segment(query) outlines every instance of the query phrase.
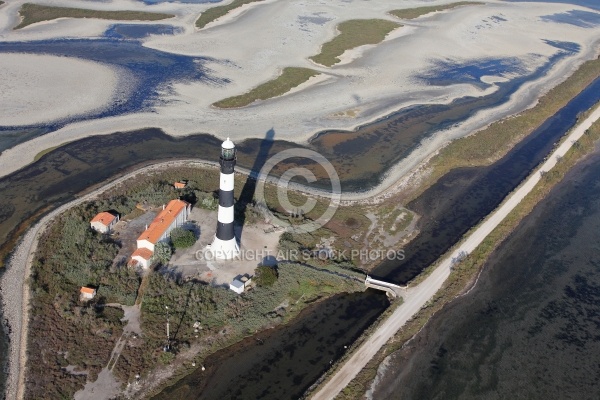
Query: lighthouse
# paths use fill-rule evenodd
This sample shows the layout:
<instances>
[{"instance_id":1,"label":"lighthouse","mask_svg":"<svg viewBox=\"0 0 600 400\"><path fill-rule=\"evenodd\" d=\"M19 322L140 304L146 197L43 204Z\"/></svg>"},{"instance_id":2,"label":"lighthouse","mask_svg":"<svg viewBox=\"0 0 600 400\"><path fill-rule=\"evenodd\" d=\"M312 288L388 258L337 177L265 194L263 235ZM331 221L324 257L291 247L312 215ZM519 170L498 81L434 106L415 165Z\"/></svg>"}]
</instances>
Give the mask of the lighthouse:
<instances>
[{"instance_id":1,"label":"lighthouse","mask_svg":"<svg viewBox=\"0 0 600 400\"><path fill-rule=\"evenodd\" d=\"M211 250L216 258L225 260L234 258L239 252L239 247L234 234L234 169L236 162L236 154L235 145L228 137L222 144L221 148L220 165L220 186L219 195L218 218L216 233L211 246Z\"/></svg>"}]
</instances>

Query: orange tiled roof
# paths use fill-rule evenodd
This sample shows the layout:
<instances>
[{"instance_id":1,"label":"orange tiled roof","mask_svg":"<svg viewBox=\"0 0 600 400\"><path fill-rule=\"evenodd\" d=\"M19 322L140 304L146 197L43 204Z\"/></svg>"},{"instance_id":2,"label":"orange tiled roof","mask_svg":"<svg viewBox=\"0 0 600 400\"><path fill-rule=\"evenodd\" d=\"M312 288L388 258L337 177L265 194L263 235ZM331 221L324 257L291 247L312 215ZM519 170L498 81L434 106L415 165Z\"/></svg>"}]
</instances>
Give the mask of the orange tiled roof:
<instances>
[{"instance_id":1,"label":"orange tiled roof","mask_svg":"<svg viewBox=\"0 0 600 400\"><path fill-rule=\"evenodd\" d=\"M165 209L161 211L149 226L147 230L142 233L138 238L138 240L146 240L151 243L156 244L163 234L183 209L187 207L190 204L181 200L172 200L166 205Z\"/></svg>"},{"instance_id":2,"label":"orange tiled roof","mask_svg":"<svg viewBox=\"0 0 600 400\"><path fill-rule=\"evenodd\" d=\"M146 248L137 248L139 249L135 250L131 257L139 256L144 259L146 260L150 260L153 254L153 252Z\"/></svg>"},{"instance_id":3,"label":"orange tiled roof","mask_svg":"<svg viewBox=\"0 0 600 400\"><path fill-rule=\"evenodd\" d=\"M178 189L182 189L186 187L186 183L182 182L175 182L174 185L175 188Z\"/></svg>"},{"instance_id":4,"label":"orange tiled roof","mask_svg":"<svg viewBox=\"0 0 600 400\"><path fill-rule=\"evenodd\" d=\"M116 216L108 212L101 212L96 215L91 221L92 223L95 222L100 222L106 226L108 226L116 217Z\"/></svg>"},{"instance_id":5,"label":"orange tiled roof","mask_svg":"<svg viewBox=\"0 0 600 400\"><path fill-rule=\"evenodd\" d=\"M95 289L86 287L81 287L80 292L80 293L91 294L93 295L95 291Z\"/></svg>"}]
</instances>

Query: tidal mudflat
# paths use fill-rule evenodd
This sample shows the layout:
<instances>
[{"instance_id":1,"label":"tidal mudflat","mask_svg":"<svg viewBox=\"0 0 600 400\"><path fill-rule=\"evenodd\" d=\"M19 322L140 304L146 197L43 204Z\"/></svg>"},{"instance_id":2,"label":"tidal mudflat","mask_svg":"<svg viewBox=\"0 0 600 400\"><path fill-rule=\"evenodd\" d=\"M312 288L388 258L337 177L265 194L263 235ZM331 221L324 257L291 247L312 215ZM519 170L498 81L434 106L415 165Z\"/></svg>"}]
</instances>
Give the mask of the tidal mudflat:
<instances>
[{"instance_id":1,"label":"tidal mudflat","mask_svg":"<svg viewBox=\"0 0 600 400\"><path fill-rule=\"evenodd\" d=\"M137 22L140 27L121 28L130 39L120 39L116 46L131 49L133 40L145 49L197 60L202 73L199 77L171 76L167 85L154 86L152 96L139 107L124 107L139 101L149 84L137 85L126 94L97 106L108 112L94 113L69 121L69 117L79 115L78 109L63 117L68 123L24 144L5 151L0 156L0 172L10 172L32 161L37 152L83 137L151 127L162 128L167 134L180 136L198 133L207 133L237 140L250 137L262 137L270 130L277 131L278 138L303 143L325 129L351 132L358 127L416 107L456 107L458 103L502 93L507 85L514 89L483 110L479 107L471 108L466 120L452 115L435 121L424 136L410 132L411 143L399 152L397 164L402 164L405 173L449 140L469 134L504 116L513 114L533 105L538 97L569 75L582 63L597 56L597 26L581 13L590 11L577 5L551 4L541 8L531 4L496 2L465 6L404 21L388 13L399 6L392 0L347 5L345 1L320 2L312 1L264 1L223 17L199 30L193 27L193 20L212 5L204 2L185 3L133 4L125 2L94 3L93 8L101 10L132 8L136 11L152 10L177 15L161 24ZM49 54L60 55L66 38L73 47L81 46L81 40L94 47L114 33L114 21L69 19L36 24L14 31L19 4L7 4L0 9L0 32L11 53L2 54L10 60L32 43L45 43ZM347 50L333 67L318 66L308 59L336 35L336 27L342 22L355 19L374 19L390 21L403 25L390 33L379 43ZM280 75L282 69L289 66L314 69L327 78L281 96L236 109L218 109L211 105L222 99L243 94ZM113 53L101 48L92 55L80 54L74 55L101 64L110 63ZM571 13L571 19L583 18L580 24L566 24L551 16ZM9 81L18 86L27 81L27 74L14 74ZM132 72L114 65L110 69L121 79ZM0 119L0 126L14 128L18 121L4 122ZM23 114L18 126L32 126ZM11 99L0 96L0 104L10 105ZM123 89L124 85L112 85L114 92ZM565 47L559 44L568 42L570 50L565 54ZM40 119L45 113L31 110Z\"/></svg>"}]
</instances>

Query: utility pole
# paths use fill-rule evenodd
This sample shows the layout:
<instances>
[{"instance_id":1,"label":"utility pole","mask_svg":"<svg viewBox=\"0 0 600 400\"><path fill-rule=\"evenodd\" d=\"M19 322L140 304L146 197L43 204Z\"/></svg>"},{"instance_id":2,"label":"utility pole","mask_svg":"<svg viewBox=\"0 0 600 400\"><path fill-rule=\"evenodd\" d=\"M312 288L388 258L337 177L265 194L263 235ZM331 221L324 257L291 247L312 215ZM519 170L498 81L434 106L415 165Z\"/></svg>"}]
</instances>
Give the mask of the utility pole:
<instances>
[{"instance_id":1,"label":"utility pole","mask_svg":"<svg viewBox=\"0 0 600 400\"><path fill-rule=\"evenodd\" d=\"M166 310L166 329L167 343L165 347L164 351L170 351L170 334L169 315L169 307L167 306L165 306Z\"/></svg>"}]
</instances>

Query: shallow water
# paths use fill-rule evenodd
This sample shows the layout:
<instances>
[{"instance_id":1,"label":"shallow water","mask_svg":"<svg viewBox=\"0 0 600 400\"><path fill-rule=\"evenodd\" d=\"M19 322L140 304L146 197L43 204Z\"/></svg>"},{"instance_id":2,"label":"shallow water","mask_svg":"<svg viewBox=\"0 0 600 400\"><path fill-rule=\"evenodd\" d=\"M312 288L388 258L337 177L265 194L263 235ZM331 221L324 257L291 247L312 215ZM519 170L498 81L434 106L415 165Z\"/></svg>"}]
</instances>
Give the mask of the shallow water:
<instances>
[{"instance_id":1,"label":"shallow water","mask_svg":"<svg viewBox=\"0 0 600 400\"><path fill-rule=\"evenodd\" d=\"M527 73L523 60L517 57L509 57L507 58L471 60L467 63L448 60L437 60L434 68L422 74L417 75L417 79L421 79L431 85L442 86L451 85L457 83L470 83L483 88L489 86L480 80L484 76L498 76L513 75L521 76Z\"/></svg>"},{"instance_id":2,"label":"shallow water","mask_svg":"<svg viewBox=\"0 0 600 400\"><path fill-rule=\"evenodd\" d=\"M300 398L306 389L322 375L345 351L344 346L349 345L385 310L389 304L385 295L379 291L339 295L316 304L303 312L286 326L263 332L209 357L205 362L206 371L197 370L154 398L156 400L189 399L263 399L294 400Z\"/></svg>"},{"instance_id":3,"label":"shallow water","mask_svg":"<svg viewBox=\"0 0 600 400\"><path fill-rule=\"evenodd\" d=\"M600 10L600 3L596 0L507 0L514 2L529 2L552 3L564 3L582 6L597 10Z\"/></svg>"},{"instance_id":4,"label":"shallow water","mask_svg":"<svg viewBox=\"0 0 600 400\"><path fill-rule=\"evenodd\" d=\"M160 102L158 93L168 89L171 84L176 82L199 81L212 85L226 85L229 81L214 75L203 65L211 58L193 57L164 52L144 47L140 42L133 40L121 40L114 38L102 38L100 39L69 39L23 42L0 42L0 53L20 53L47 54L86 59L122 69L127 79L117 89L113 103L98 111L65 119L54 123L20 127L0 126L0 151L30 139L34 132L41 134L56 130L72 122L120 115L149 109ZM131 35L134 28L119 28ZM29 135L15 136L19 132L29 132ZM116 27L115 32L120 30Z\"/></svg>"},{"instance_id":5,"label":"shallow water","mask_svg":"<svg viewBox=\"0 0 600 400\"><path fill-rule=\"evenodd\" d=\"M563 23L585 28L591 28L595 27L600 26L600 14L586 11L577 10L573 10L568 12L549 15L541 18L543 19L541 20Z\"/></svg>"},{"instance_id":6,"label":"shallow water","mask_svg":"<svg viewBox=\"0 0 600 400\"><path fill-rule=\"evenodd\" d=\"M473 226L497 207L500 203L546 156L564 133L574 125L580 112L588 109L600 100L600 78L508 153L505 157L488 167L455 169L443 177L415 201L411 202L408 207L424 217L417 223L421 233L404 248L405 260L384 262L373 271L372 275L400 283L408 282L441 256L448 249L453 245Z\"/></svg>"},{"instance_id":7,"label":"shallow water","mask_svg":"<svg viewBox=\"0 0 600 400\"><path fill-rule=\"evenodd\" d=\"M310 141L311 146L326 157L333 163L341 178L343 191L362 191L368 189L399 162L409 156L420 144L423 140L440 131L463 122L480 110L487 109L501 105L525 83L539 79L559 60L579 50L579 46L575 43L552 41L546 42L559 50L546 62L530 73L522 70L507 82L497 84L497 90L488 96L459 98L447 105L419 105L402 110L383 119L360 128L356 132L340 131L323 131ZM500 75L507 68L512 72L521 66L511 66L511 61L490 61L488 66L471 67L466 63L433 62L431 70L422 74L423 79L431 79L431 84L440 85L460 81L481 86L489 86L480 80L486 70ZM476 60L471 61L476 64Z\"/></svg>"},{"instance_id":8,"label":"shallow water","mask_svg":"<svg viewBox=\"0 0 600 400\"><path fill-rule=\"evenodd\" d=\"M141 39L151 35L173 35L182 31L182 29L169 25L157 24L153 25L127 24L116 24L109 27L104 34L105 37L117 39Z\"/></svg>"},{"instance_id":9,"label":"shallow water","mask_svg":"<svg viewBox=\"0 0 600 400\"><path fill-rule=\"evenodd\" d=\"M485 398L570 399L597 399L600 395L598 384L600 376L600 209L600 153L570 172L562 183L524 220L513 234L493 255L486 265L477 285L468 295L456 301L435 316L424 331L405 349L392 358L389 372L374 395L378 399L474 399Z\"/></svg>"},{"instance_id":10,"label":"shallow water","mask_svg":"<svg viewBox=\"0 0 600 400\"><path fill-rule=\"evenodd\" d=\"M155 129L88 138L67 145L59 151L49 153L38 162L0 180L0 236L5 244L7 239L15 240L19 227L25 228L38 218L46 207L52 207L70 200L78 193L130 168L136 168L145 162L158 159L194 157L200 154L206 159L217 159L220 141L212 136L199 135L178 139L170 137ZM505 158L495 165L496 175L487 175L487 179L482 178L489 169L485 168L455 171L444 178L413 204L429 218L423 218L422 234L435 239L435 247L428 247L434 243L425 241L422 248L412 247L405 253L415 261L406 268L406 264L389 266L390 279L415 274L428 265L425 261L427 257L437 258L444 246L452 245L457 235L487 214L487 210L502 199L504 191L509 191L521 179L527 175L529 166L536 164L536 157L540 159L551 149L556 138L560 137L569 125L568 120L580 111L585 110L599 98L599 79L570 106L567 114L560 113L544 126L552 128L548 133L529 138L520 145L517 149L531 147L530 151L522 152L518 158ZM251 140L240 144L238 154L240 165L251 166L264 144L261 140ZM308 371L301 372L299 363L297 375L307 376L296 383L292 380L277 386L294 393L306 387L310 374L316 367L308 365ZM298 147L294 144L280 141L273 141L263 156L267 157L286 148ZM349 326L359 326L361 331L371 323L360 318ZM325 338L336 333L323 328L319 333ZM311 345L305 348L298 345L296 354L311 350ZM442 216L448 223L441 224L430 216ZM222 371L229 377L236 369L227 368ZM470 192L473 182L478 183L479 191ZM294 362L283 358L284 365ZM274 342L286 340L274 337ZM189 386L185 380L180 385ZM560 124L552 125L557 119ZM179 390L177 385L171 390Z\"/></svg>"},{"instance_id":11,"label":"shallow water","mask_svg":"<svg viewBox=\"0 0 600 400\"><path fill-rule=\"evenodd\" d=\"M457 170L443 178L412 205L424 215L421 235L404 250L408 260L402 264L390 263L379 268L372 274L380 274L385 267L386 279L401 281L411 279L442 254L445 246L450 246L476 222L489 213L516 184L526 177L531 169L540 162L553 147L554 142L572 126L578 113L582 110L586 110L600 99L600 78L579 96L505 157L491 167L485 168ZM200 372L196 371L190 381L185 378L164 392L164 396L171 395L175 398L186 398L195 389L199 391L210 390L194 379L198 379ZM280 398L271 391L280 388L282 384L274 384L272 379L253 383L266 391L263 398L276 399ZM241 370L233 381L229 378L231 371L226 369L227 373L215 372L215 382L233 382L237 379L247 380L246 375ZM295 394L299 387L293 380L286 383L285 390ZM272 362L272 369L287 365L292 360L286 360L282 363ZM313 349L308 344L304 347L294 349L300 352L309 351ZM287 341L287 337L282 333L275 340ZM244 396L237 394L238 398L255 398L251 395ZM198 398L216 398L208 396L203 397L198 394ZM226 392L233 397L225 398L234 398L234 392ZM249 351L258 351L254 345ZM328 337L324 326L322 332ZM228 356L235 358L235 353ZM295 372L300 373L300 368Z\"/></svg>"},{"instance_id":12,"label":"shallow water","mask_svg":"<svg viewBox=\"0 0 600 400\"><path fill-rule=\"evenodd\" d=\"M429 70L416 77L431 85L440 86L468 83L484 89L491 85L480 80L485 75L505 77L509 81L496 84L497 90L490 95L478 98L470 97L460 98L447 105L417 105L382 119L383 124L370 124L360 129L360 138L357 132L335 131L324 131L312 142L317 150L329 158L356 159L355 164L366 165L365 171L346 180L345 190L360 190L372 185L374 172L377 177L407 156L425 139L437 132L467 119L479 110L497 106L507 101L525 82L537 80L561 59L579 52L581 47L574 43L545 41L559 50L533 70L527 69L524 63L537 55L528 55L522 60L517 58L469 60L461 63L447 60L433 60ZM174 34L178 28L169 25L155 24L114 24L104 33L105 37L96 39L65 39L23 42L0 42L0 53L15 52L76 57L117 67L127 76L126 83L119 86L113 103L100 110L81 115L69 117L52 123L20 127L0 126L0 152L32 138L61 128L70 123L115 116L148 110L164 101L159 94L169 90L174 82L200 81L213 86L226 86L230 81L213 73L211 69L204 66L207 62L228 64L228 61L202 57L193 57L164 52L144 47L137 39L152 34ZM320 145L322 137L333 134L342 134L345 138L334 146ZM384 157L364 151L368 136L376 141L376 148ZM372 171L373 160L383 158L385 163ZM317 16L309 21L304 20L300 23L319 23L321 17Z\"/></svg>"}]
</instances>

